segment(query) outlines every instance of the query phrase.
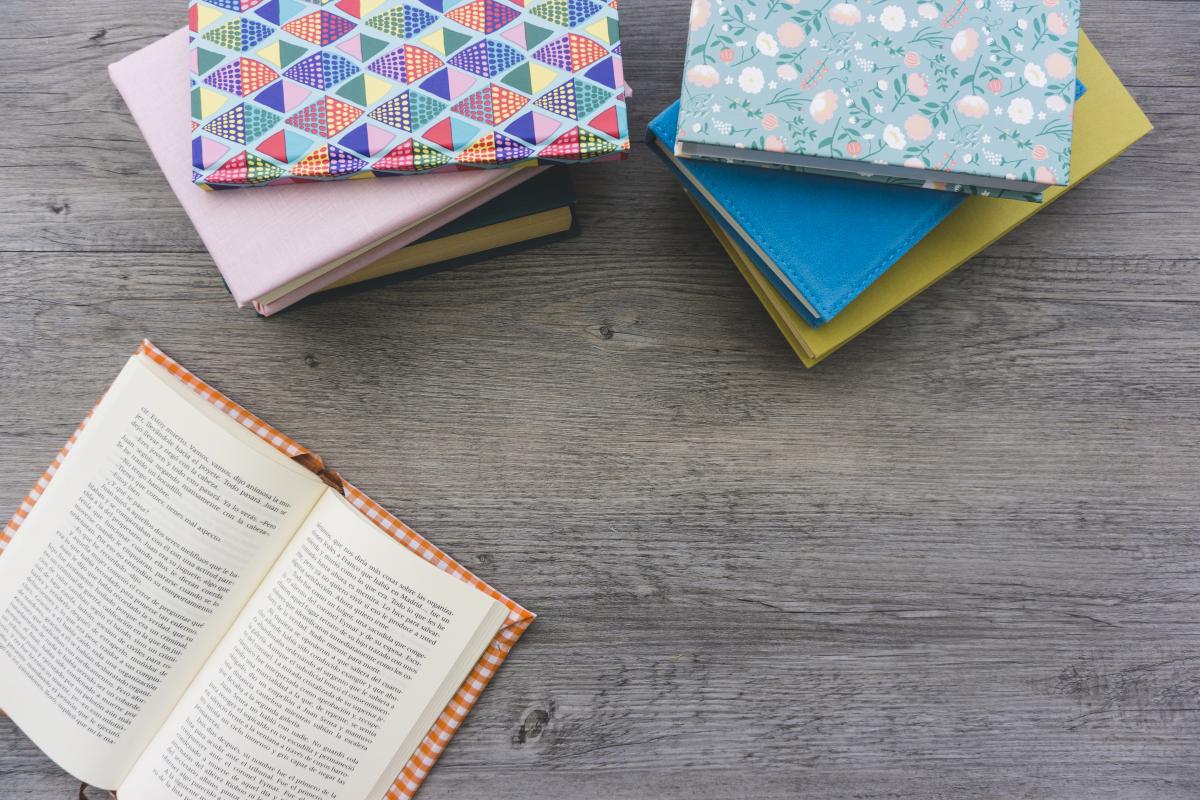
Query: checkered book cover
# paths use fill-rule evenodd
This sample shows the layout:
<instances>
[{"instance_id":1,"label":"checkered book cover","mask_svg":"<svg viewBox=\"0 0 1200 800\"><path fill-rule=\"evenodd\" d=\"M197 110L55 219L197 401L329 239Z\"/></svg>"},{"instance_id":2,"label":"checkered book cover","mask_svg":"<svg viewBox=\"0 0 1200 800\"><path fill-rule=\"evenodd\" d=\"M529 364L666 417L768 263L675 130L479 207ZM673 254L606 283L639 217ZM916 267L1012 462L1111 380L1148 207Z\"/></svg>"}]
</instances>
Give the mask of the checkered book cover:
<instances>
[{"instance_id":1,"label":"checkered book cover","mask_svg":"<svg viewBox=\"0 0 1200 800\"><path fill-rule=\"evenodd\" d=\"M517 641L533 621L535 615L493 588L395 517L360 490L336 476L346 499L374 524L398 542L440 569L473 586L504 605L509 612L503 626L415 751L386 794L387 800L410 800ZM143 340L134 355L146 355L209 402L269 444L312 471L322 474L332 474L319 456L260 419L188 371L147 340ZM62 464L93 414L89 412L26 497L0 535L0 557L12 540Z\"/></svg>"},{"instance_id":2,"label":"checkered book cover","mask_svg":"<svg viewBox=\"0 0 1200 800\"><path fill-rule=\"evenodd\" d=\"M294 0L193 0L189 8L193 181L206 186L247 186L315 180L330 180L479 167L505 167L527 162L566 163L623 157L630 148L616 0Z\"/></svg>"}]
</instances>

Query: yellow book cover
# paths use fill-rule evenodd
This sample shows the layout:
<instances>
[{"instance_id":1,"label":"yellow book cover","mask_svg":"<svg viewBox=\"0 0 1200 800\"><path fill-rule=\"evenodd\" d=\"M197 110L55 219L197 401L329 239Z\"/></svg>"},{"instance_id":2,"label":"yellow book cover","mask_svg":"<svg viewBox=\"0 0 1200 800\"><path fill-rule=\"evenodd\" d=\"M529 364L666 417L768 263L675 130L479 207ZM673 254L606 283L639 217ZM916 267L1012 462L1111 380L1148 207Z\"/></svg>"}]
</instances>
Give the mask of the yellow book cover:
<instances>
[{"instance_id":1,"label":"yellow book cover","mask_svg":"<svg viewBox=\"0 0 1200 800\"><path fill-rule=\"evenodd\" d=\"M1049 188L1042 204L973 195L830 322L817 329L807 324L790 306L736 243L698 204L697 208L806 367L812 367L1031 217L1112 160L1153 129L1151 123L1088 38L1080 32L1079 79L1087 88L1086 100L1076 104L1071 186Z\"/></svg>"}]
</instances>

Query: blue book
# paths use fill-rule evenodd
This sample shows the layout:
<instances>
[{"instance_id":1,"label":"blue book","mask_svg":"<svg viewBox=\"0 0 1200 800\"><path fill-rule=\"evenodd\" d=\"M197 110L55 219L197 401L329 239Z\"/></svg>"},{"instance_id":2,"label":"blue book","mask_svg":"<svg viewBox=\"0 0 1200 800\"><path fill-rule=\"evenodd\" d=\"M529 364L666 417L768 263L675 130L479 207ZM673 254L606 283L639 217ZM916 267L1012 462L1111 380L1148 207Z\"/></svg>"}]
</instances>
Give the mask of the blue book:
<instances>
[{"instance_id":1,"label":"blue book","mask_svg":"<svg viewBox=\"0 0 1200 800\"><path fill-rule=\"evenodd\" d=\"M676 159L674 151L679 105L677 101L652 120L646 137L651 147L663 158L690 193L739 241L758 267L809 324L817 327L833 318L961 203L964 195L743 165Z\"/></svg>"}]
</instances>

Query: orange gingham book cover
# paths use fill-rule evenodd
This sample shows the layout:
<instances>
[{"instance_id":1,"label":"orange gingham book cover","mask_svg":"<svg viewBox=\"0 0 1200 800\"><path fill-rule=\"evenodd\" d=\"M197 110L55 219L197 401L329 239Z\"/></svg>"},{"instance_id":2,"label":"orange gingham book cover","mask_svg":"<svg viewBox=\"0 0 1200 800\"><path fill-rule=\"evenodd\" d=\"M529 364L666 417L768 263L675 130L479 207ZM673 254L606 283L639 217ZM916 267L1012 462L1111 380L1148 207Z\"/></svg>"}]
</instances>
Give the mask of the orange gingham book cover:
<instances>
[{"instance_id":1,"label":"orange gingham book cover","mask_svg":"<svg viewBox=\"0 0 1200 800\"><path fill-rule=\"evenodd\" d=\"M509 612L505 623L399 774L386 794L386 800L407 800L412 797L512 648L536 616L487 584L349 483L339 479L344 496L363 514L388 535L442 570L473 586L506 606ZM331 474L320 457L257 417L188 371L148 341L144 339L134 355L146 355L222 411L286 455L317 473ZM0 535L0 556L14 536L61 465L93 414L89 412L26 497Z\"/></svg>"}]
</instances>

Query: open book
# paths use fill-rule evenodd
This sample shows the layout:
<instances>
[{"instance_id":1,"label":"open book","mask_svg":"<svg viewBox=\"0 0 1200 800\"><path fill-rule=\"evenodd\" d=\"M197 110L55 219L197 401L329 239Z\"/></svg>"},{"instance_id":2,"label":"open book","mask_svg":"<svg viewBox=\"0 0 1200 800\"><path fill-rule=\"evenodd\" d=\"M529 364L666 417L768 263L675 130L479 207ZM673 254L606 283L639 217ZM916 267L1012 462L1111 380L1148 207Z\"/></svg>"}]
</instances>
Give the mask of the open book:
<instances>
[{"instance_id":1,"label":"open book","mask_svg":"<svg viewBox=\"0 0 1200 800\"><path fill-rule=\"evenodd\" d=\"M0 706L47 755L83 782L118 791L122 800L210 797L262 800L373 800L411 796L533 615L487 586L331 471L316 456L240 408L144 341L0 537Z\"/></svg>"}]
</instances>

